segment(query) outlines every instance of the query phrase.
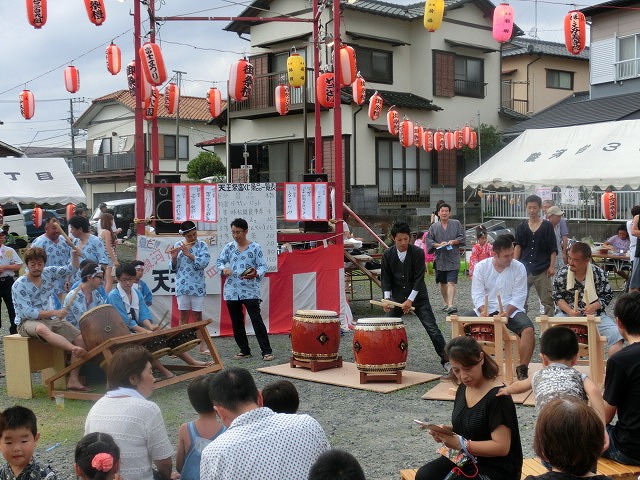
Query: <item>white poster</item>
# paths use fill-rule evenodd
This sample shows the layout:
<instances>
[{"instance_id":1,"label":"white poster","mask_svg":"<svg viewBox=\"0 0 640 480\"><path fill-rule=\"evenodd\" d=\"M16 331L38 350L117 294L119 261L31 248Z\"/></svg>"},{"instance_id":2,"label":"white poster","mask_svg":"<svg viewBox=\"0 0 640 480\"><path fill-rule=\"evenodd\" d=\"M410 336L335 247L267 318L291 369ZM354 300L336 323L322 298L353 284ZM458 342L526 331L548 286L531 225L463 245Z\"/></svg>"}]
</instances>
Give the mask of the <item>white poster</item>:
<instances>
[{"instance_id":1,"label":"white poster","mask_svg":"<svg viewBox=\"0 0 640 480\"><path fill-rule=\"evenodd\" d=\"M300 211L300 220L314 220L313 209L313 183L299 183Z\"/></svg>"},{"instance_id":2,"label":"white poster","mask_svg":"<svg viewBox=\"0 0 640 480\"><path fill-rule=\"evenodd\" d=\"M285 213L284 218L288 221L299 221L298 195L298 183L285 183Z\"/></svg>"},{"instance_id":3,"label":"white poster","mask_svg":"<svg viewBox=\"0 0 640 480\"><path fill-rule=\"evenodd\" d=\"M188 205L187 194L187 189L185 185L174 185L173 188L174 223L181 223L187 220L187 209Z\"/></svg>"},{"instance_id":4,"label":"white poster","mask_svg":"<svg viewBox=\"0 0 640 480\"><path fill-rule=\"evenodd\" d=\"M314 183L314 220L323 221L328 221L328 183Z\"/></svg>"},{"instance_id":5,"label":"white poster","mask_svg":"<svg viewBox=\"0 0 640 480\"><path fill-rule=\"evenodd\" d=\"M188 219L194 221L202 221L202 185L188 185L189 206L189 210Z\"/></svg>"},{"instance_id":6,"label":"white poster","mask_svg":"<svg viewBox=\"0 0 640 480\"><path fill-rule=\"evenodd\" d=\"M207 222L218 222L217 205L218 200L217 197L217 184L212 184L210 185L203 185L203 205L204 211L203 216L203 220Z\"/></svg>"},{"instance_id":7,"label":"white poster","mask_svg":"<svg viewBox=\"0 0 640 480\"><path fill-rule=\"evenodd\" d=\"M561 188L561 203L564 205L568 205L579 206L580 202L580 192L578 188Z\"/></svg>"},{"instance_id":8,"label":"white poster","mask_svg":"<svg viewBox=\"0 0 640 480\"><path fill-rule=\"evenodd\" d=\"M550 187L540 187L536 188L536 195L538 195L542 200L543 201L548 200L552 200L552 188Z\"/></svg>"}]
</instances>

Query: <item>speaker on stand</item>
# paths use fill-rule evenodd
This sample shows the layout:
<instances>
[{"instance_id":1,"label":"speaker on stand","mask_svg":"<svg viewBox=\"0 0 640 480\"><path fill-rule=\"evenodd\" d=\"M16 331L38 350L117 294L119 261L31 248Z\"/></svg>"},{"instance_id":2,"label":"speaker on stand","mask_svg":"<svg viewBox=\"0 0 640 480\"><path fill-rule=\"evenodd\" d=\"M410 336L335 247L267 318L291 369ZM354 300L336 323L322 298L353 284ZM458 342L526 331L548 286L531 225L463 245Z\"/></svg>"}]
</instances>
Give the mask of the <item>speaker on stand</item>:
<instances>
[{"instance_id":1,"label":"speaker on stand","mask_svg":"<svg viewBox=\"0 0 640 480\"><path fill-rule=\"evenodd\" d=\"M154 189L155 215L156 217L155 230L157 234L173 234L178 233L180 225L173 223L173 188L169 185L167 186L156 186ZM155 183L158 184L166 183L167 184L180 183L180 175L174 174L170 175L155 175Z\"/></svg>"},{"instance_id":2,"label":"speaker on stand","mask_svg":"<svg viewBox=\"0 0 640 480\"><path fill-rule=\"evenodd\" d=\"M326 221L303 221L303 229L304 233L311 232L318 232L322 233L329 232L329 223ZM328 182L328 174L324 173L308 173L303 175L303 182Z\"/></svg>"}]
</instances>

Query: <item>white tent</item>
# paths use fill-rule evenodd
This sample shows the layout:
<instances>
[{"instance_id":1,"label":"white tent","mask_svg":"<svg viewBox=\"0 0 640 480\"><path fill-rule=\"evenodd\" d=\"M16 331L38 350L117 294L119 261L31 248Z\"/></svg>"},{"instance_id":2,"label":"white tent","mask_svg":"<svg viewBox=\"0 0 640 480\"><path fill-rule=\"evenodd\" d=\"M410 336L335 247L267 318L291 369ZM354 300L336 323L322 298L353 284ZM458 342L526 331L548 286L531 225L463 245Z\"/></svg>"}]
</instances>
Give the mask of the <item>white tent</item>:
<instances>
[{"instance_id":1,"label":"white tent","mask_svg":"<svg viewBox=\"0 0 640 480\"><path fill-rule=\"evenodd\" d=\"M0 158L0 205L8 202L15 203L38 203L61 204L86 202L86 197L64 159L60 158L28 158L24 157L16 158Z\"/></svg>"},{"instance_id":2,"label":"white tent","mask_svg":"<svg viewBox=\"0 0 640 480\"><path fill-rule=\"evenodd\" d=\"M464 178L463 187L518 187L555 186L562 187L597 186L604 189L610 186L621 188L626 185L636 188L640 188L640 120L626 120L556 128L527 130L486 162Z\"/></svg>"}]
</instances>

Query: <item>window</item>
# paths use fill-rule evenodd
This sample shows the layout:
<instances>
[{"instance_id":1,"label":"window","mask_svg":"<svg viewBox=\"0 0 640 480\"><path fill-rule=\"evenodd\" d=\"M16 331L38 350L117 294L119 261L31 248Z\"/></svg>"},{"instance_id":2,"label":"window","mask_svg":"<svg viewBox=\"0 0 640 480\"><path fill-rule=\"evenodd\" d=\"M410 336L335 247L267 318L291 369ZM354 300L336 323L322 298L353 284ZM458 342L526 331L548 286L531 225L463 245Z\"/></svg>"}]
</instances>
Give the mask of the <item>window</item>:
<instances>
[{"instance_id":1,"label":"window","mask_svg":"<svg viewBox=\"0 0 640 480\"><path fill-rule=\"evenodd\" d=\"M164 135L164 159L176 159L176 154L175 142L176 138L175 135ZM185 159L185 160L189 158L188 151L188 136L179 136L179 159Z\"/></svg>"},{"instance_id":2,"label":"window","mask_svg":"<svg viewBox=\"0 0 640 480\"><path fill-rule=\"evenodd\" d=\"M450 52L433 51L433 75L434 95L443 97L464 96L479 98L484 98L485 94L484 71L484 60L472 57L460 56Z\"/></svg>"},{"instance_id":3,"label":"window","mask_svg":"<svg viewBox=\"0 0 640 480\"><path fill-rule=\"evenodd\" d=\"M283 53L272 54L270 58L269 73L283 72L287 72L287 60L290 55L290 52L281 52ZM296 50L295 54L296 53L304 59L306 65L306 52L304 48L301 49Z\"/></svg>"},{"instance_id":4,"label":"window","mask_svg":"<svg viewBox=\"0 0 640 480\"><path fill-rule=\"evenodd\" d=\"M623 37L618 39L618 48L617 50L618 62L616 62L616 80L623 80L640 76L640 35L630 35L632 36Z\"/></svg>"},{"instance_id":5,"label":"window","mask_svg":"<svg viewBox=\"0 0 640 480\"><path fill-rule=\"evenodd\" d=\"M547 76L546 84L547 88L573 90L573 79L574 73L572 72L556 70L547 69L546 78Z\"/></svg>"},{"instance_id":6,"label":"window","mask_svg":"<svg viewBox=\"0 0 640 480\"><path fill-rule=\"evenodd\" d=\"M353 46L356 54L357 62L357 66L363 77L369 82L388 84L393 84L393 59L392 52L388 51L380 50L357 46Z\"/></svg>"},{"instance_id":7,"label":"window","mask_svg":"<svg viewBox=\"0 0 640 480\"><path fill-rule=\"evenodd\" d=\"M408 148L403 148L397 140L377 139L378 182L379 194L380 199L417 201L426 198L430 181L430 155L422 149Z\"/></svg>"}]
</instances>

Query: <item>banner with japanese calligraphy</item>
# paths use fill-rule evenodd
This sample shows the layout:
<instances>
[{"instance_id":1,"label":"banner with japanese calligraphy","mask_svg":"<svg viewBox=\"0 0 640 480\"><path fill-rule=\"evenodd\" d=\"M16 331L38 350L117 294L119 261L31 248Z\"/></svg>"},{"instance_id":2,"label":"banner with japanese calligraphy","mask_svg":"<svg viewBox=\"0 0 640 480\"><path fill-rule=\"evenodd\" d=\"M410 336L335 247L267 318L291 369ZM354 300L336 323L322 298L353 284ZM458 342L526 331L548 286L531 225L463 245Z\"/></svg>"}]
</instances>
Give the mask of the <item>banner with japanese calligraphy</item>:
<instances>
[{"instance_id":1,"label":"banner with japanese calligraphy","mask_svg":"<svg viewBox=\"0 0 640 480\"><path fill-rule=\"evenodd\" d=\"M463 187L491 187L566 187L595 186L605 189L609 187L622 188L627 185L633 188L640 188L640 171L637 160L640 149L640 120L624 120L566 127L527 130L475 170L464 178Z\"/></svg>"},{"instance_id":2,"label":"banner with japanese calligraphy","mask_svg":"<svg viewBox=\"0 0 640 480\"><path fill-rule=\"evenodd\" d=\"M324 182L295 182L293 183L285 183L285 210L284 217L286 221L328 221L328 183Z\"/></svg>"}]
</instances>

